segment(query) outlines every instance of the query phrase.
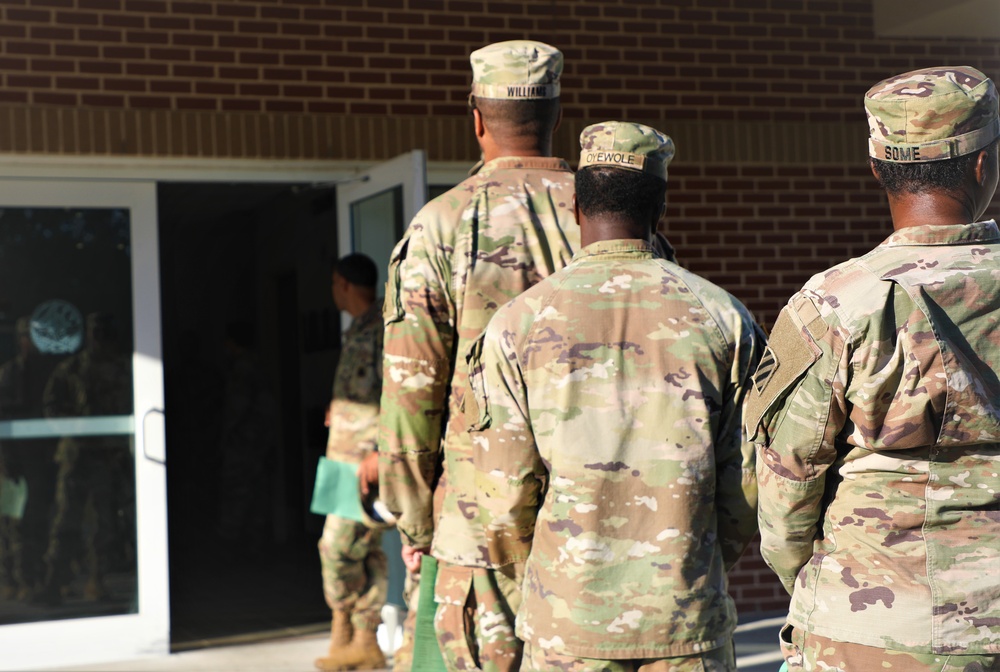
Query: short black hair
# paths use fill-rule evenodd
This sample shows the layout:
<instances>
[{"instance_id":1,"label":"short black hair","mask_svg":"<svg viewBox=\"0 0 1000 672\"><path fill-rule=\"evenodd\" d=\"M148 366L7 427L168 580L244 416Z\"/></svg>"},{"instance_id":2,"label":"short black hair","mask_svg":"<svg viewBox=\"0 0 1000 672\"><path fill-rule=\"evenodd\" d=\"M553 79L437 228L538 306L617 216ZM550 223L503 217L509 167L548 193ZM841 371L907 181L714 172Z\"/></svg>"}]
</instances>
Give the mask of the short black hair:
<instances>
[{"instance_id":1,"label":"short black hair","mask_svg":"<svg viewBox=\"0 0 1000 672\"><path fill-rule=\"evenodd\" d=\"M879 183L886 192L893 195L920 193L930 191L956 192L961 190L969 171L973 168L979 155L978 151L960 157L936 161L913 163L896 163L874 158L869 158L874 174ZM997 140L985 148L991 155L997 151Z\"/></svg>"},{"instance_id":2,"label":"short black hair","mask_svg":"<svg viewBox=\"0 0 1000 672\"><path fill-rule=\"evenodd\" d=\"M369 257L360 253L351 253L332 263L332 271L354 285L367 288L375 288L378 280L378 270L374 261Z\"/></svg>"},{"instance_id":3,"label":"short black hair","mask_svg":"<svg viewBox=\"0 0 1000 672\"><path fill-rule=\"evenodd\" d=\"M559 118L560 104L559 98L522 100L518 99L488 99L471 97L470 104L474 109L479 109L485 125L495 134L517 137L532 136L543 137L553 133Z\"/></svg>"},{"instance_id":4,"label":"short black hair","mask_svg":"<svg viewBox=\"0 0 1000 672\"><path fill-rule=\"evenodd\" d=\"M658 214L665 201L666 189L667 184L665 180L649 173L604 166L588 166L579 170L575 176L575 183L577 203L581 213L589 217L601 214L612 214L619 218L638 224L646 224L653 216Z\"/></svg>"}]
</instances>

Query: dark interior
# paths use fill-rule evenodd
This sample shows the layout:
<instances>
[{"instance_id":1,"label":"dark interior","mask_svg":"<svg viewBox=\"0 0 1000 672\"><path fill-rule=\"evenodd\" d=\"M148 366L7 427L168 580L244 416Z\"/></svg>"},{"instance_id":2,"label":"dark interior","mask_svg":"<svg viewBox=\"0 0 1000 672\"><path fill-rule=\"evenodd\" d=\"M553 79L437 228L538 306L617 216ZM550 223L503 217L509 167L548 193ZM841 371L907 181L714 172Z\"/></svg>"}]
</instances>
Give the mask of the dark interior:
<instances>
[{"instance_id":1,"label":"dark interior","mask_svg":"<svg viewBox=\"0 0 1000 672\"><path fill-rule=\"evenodd\" d=\"M301 184L164 183L158 189L166 425L170 568L171 642L175 650L231 638L328 622L330 614L324 601L316 543L322 530L322 517L308 512L316 463L327 442L322 419L339 348L339 317L329 294L329 261L336 257L336 213L332 189Z\"/></svg>"}]
</instances>

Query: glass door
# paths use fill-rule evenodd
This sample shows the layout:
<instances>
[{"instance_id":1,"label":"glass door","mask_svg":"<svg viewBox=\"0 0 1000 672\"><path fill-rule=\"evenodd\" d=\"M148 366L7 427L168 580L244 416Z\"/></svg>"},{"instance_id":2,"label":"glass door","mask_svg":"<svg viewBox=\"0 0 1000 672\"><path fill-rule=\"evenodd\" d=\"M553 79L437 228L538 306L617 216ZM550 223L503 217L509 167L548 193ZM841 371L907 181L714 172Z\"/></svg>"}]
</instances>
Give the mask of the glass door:
<instances>
[{"instance_id":1,"label":"glass door","mask_svg":"<svg viewBox=\"0 0 1000 672\"><path fill-rule=\"evenodd\" d=\"M383 284L391 253L406 227L427 200L425 153L420 150L415 150L372 167L356 179L337 185L338 245L341 256L354 252L361 252L372 258L380 270L379 285Z\"/></svg>"},{"instance_id":2,"label":"glass door","mask_svg":"<svg viewBox=\"0 0 1000 672\"><path fill-rule=\"evenodd\" d=\"M169 633L167 589L166 504L155 190L153 182L107 182L0 179L0 652L0 669L26 669L134 658L168 651Z\"/></svg>"},{"instance_id":3,"label":"glass door","mask_svg":"<svg viewBox=\"0 0 1000 672\"><path fill-rule=\"evenodd\" d=\"M337 185L338 227L339 256L358 251L373 259L380 271L379 286L384 284L389 261L393 249L412 219L427 200L427 186L425 153L419 149L372 167L358 179ZM383 612L385 625L380 629L379 636L385 650L394 651L400 640L402 619L400 612L406 609L403 592L406 571L401 559L401 542L397 531L393 529L383 535L382 547L389 561L388 611ZM345 311L341 317L344 330L349 325L350 317Z\"/></svg>"}]
</instances>

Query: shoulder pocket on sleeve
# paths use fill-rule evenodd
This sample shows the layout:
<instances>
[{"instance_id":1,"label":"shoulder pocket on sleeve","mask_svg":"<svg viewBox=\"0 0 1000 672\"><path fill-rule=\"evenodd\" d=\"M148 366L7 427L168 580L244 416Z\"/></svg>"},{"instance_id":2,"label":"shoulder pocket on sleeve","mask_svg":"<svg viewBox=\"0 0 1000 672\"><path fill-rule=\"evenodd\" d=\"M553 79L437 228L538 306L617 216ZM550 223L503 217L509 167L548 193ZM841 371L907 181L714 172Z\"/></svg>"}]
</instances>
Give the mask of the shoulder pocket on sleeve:
<instances>
[{"instance_id":1,"label":"shoulder pocket on sleeve","mask_svg":"<svg viewBox=\"0 0 1000 672\"><path fill-rule=\"evenodd\" d=\"M404 313L402 302L400 268L407 255L409 240L408 235L404 235L401 241L397 244L392 253L389 264L385 292L385 297L383 305L383 320L386 325L403 319Z\"/></svg>"},{"instance_id":2,"label":"shoulder pocket on sleeve","mask_svg":"<svg viewBox=\"0 0 1000 672\"><path fill-rule=\"evenodd\" d=\"M490 427L491 419L489 401L486 389L486 382L481 358L483 345L483 336L480 336L472 345L467 356L467 362L468 380L463 402L466 426L471 431L480 431Z\"/></svg>"},{"instance_id":3,"label":"shoulder pocket on sleeve","mask_svg":"<svg viewBox=\"0 0 1000 672\"><path fill-rule=\"evenodd\" d=\"M780 314L768 339L768 344L756 371L750 379L744 409L744 424L747 437L751 440L756 439L765 418L779 400L783 399L820 355L820 350L810 337L804 333L790 314L790 309L786 307Z\"/></svg>"}]
</instances>

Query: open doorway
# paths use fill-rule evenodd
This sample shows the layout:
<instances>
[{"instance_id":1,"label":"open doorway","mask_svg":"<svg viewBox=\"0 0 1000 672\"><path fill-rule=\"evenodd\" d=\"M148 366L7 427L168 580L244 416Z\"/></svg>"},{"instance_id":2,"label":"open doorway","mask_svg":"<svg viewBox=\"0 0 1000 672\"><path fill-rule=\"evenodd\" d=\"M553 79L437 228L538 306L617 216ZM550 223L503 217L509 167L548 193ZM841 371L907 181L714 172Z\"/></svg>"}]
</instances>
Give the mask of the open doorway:
<instances>
[{"instance_id":1,"label":"open doorway","mask_svg":"<svg viewBox=\"0 0 1000 672\"><path fill-rule=\"evenodd\" d=\"M316 545L324 521L308 511L316 463L326 444L323 415L339 350L340 320L329 294L329 263L338 256L334 190L302 184L163 183L158 186L171 588L171 645L176 650L243 635L327 622L330 614L324 601Z\"/></svg>"}]
</instances>

